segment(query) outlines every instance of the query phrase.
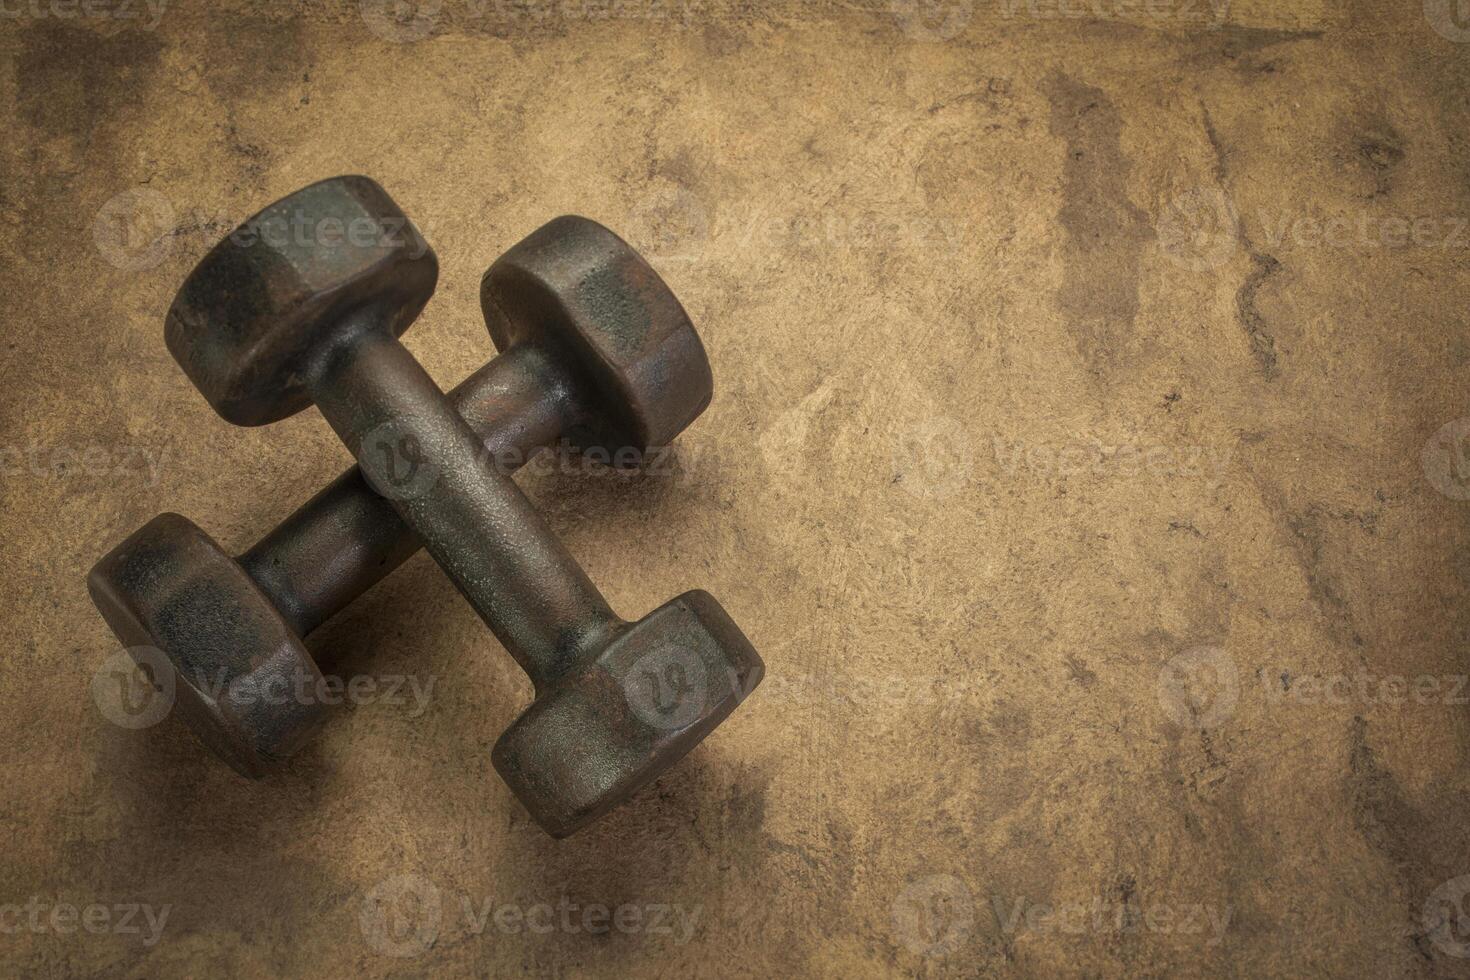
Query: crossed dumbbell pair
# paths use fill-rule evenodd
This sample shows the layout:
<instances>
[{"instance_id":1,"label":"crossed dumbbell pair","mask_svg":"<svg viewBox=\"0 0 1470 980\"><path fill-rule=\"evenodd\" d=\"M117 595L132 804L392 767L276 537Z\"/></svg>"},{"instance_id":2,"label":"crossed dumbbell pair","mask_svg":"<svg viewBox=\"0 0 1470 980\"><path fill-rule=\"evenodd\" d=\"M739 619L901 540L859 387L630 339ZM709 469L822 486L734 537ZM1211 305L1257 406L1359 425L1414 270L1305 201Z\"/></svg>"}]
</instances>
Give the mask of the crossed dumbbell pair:
<instances>
[{"instance_id":1,"label":"crossed dumbbell pair","mask_svg":"<svg viewBox=\"0 0 1470 980\"><path fill-rule=\"evenodd\" d=\"M261 776L293 754L323 719L321 699L260 697L261 691L322 679L302 639L424 546L533 680L537 699L496 742L492 762L539 825L563 837L609 811L688 752L760 682L764 664L742 632L711 595L690 591L633 624L620 620L507 473L539 449L562 440L617 460L667 444L709 405L713 384L704 349L680 303L651 267L616 235L586 218L559 217L497 259L482 281L482 308L499 355L447 397L398 340L424 307L438 282L437 257L384 190L366 177L341 177L314 184L268 207L213 249L187 279L167 316L166 341L174 357L222 417L241 426L267 425L315 404L359 463L236 560L184 517L166 513L143 527L101 560L88 577L93 600L119 639L152 668L172 670L178 707L202 740L242 774ZM380 235L276 236L258 233L283 221L296 228L383 228ZM639 692L646 683L668 686L662 703Z\"/></svg>"}]
</instances>

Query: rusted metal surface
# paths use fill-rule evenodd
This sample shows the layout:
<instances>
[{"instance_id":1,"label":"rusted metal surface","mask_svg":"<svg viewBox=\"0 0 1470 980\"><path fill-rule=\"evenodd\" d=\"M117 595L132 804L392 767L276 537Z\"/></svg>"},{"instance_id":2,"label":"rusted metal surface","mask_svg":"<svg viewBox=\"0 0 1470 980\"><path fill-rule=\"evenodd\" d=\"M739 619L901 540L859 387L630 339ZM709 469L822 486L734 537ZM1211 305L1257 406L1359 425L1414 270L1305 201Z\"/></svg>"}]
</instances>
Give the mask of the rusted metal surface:
<instances>
[{"instance_id":1,"label":"rusted metal surface","mask_svg":"<svg viewBox=\"0 0 1470 980\"><path fill-rule=\"evenodd\" d=\"M563 435L582 447L640 450L667 442L703 411L711 393L710 369L692 323L657 274L618 237L585 218L559 218L508 252L486 275L481 293L490 330L503 354L447 399L397 339L427 302L437 279L436 257L385 192L363 177L324 181L274 204L215 248L188 279L169 315L169 347L221 416L247 426L284 418L314 401L360 462L345 475L235 562L185 519L165 514L102 560L89 579L95 601L124 643L157 647L184 682L195 727L236 769L257 775L290 753L319 720L319 707L298 705L275 716L206 694L201 672L227 675L248 689L284 670L317 671L299 639L424 544L536 684L537 701L504 735L492 754L498 770L544 828L561 837L606 812L687 752L759 683L764 666L747 640L711 596L689 592L632 625L617 617L507 474L537 448ZM258 232L282 221L290 227L377 228L373 241L281 238ZM221 632L218 609L238 610Z\"/></svg>"}]
</instances>

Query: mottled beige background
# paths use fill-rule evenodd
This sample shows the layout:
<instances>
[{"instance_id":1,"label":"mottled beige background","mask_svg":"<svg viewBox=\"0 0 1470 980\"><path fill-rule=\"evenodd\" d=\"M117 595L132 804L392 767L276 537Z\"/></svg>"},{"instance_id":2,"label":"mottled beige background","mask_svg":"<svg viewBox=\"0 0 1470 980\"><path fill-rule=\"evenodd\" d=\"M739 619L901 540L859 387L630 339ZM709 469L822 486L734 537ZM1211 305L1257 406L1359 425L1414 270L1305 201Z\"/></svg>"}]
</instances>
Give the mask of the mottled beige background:
<instances>
[{"instance_id":1,"label":"mottled beige background","mask_svg":"<svg viewBox=\"0 0 1470 980\"><path fill-rule=\"evenodd\" d=\"M0 684L6 791L0 813L0 973L131 976L640 975L1468 975L1470 867L1467 673L1470 483L1467 304L1470 299L1470 21L1457 28L1447 0L1056 1L737 3L443 1L437 16L399 26L370 3L194 3L126 20L46 0L8 0L0 26L3 498L5 666ZM264 430L234 430L215 416L165 352L160 324L173 291L206 247L259 207L309 181L341 172L372 174L412 213L443 259L442 290L408 340L442 384L454 385L492 352L475 308L478 274L502 250L546 219L569 210L602 220L647 251L694 314L716 368L717 399L682 442L675 472L628 478L531 474L522 481L619 610L633 617L692 586L717 594L765 655L768 682L707 744L616 816L562 844L541 835L491 770L488 748L529 699L529 685L430 561L420 556L314 638L343 672L435 683L426 711L375 702L345 710L281 778L250 785L210 758L173 719L138 732L108 722L90 686L116 645L83 589L92 561L157 511L176 509L240 550L341 470L346 454L314 411ZM105 934L67 933L64 906L107 906ZM581 928L587 905L638 907L605 935ZM392 902L406 881L428 898Z\"/></svg>"}]
</instances>

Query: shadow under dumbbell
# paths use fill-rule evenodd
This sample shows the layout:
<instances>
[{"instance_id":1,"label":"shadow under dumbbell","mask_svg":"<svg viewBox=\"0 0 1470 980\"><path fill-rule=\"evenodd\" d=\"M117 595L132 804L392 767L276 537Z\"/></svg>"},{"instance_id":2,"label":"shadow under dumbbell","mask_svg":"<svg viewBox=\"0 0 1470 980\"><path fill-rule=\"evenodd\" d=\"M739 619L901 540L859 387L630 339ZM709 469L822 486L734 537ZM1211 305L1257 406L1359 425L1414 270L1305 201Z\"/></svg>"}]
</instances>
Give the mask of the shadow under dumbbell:
<instances>
[{"instance_id":1,"label":"shadow under dumbbell","mask_svg":"<svg viewBox=\"0 0 1470 980\"><path fill-rule=\"evenodd\" d=\"M245 780L204 751L186 726L172 718L134 736L104 739L89 796L98 791L121 806L120 820L137 847L110 848L99 888L149 896L149 881L167 882L171 893L154 898L174 905L176 929L204 932L240 930L238 895L251 895L251 906L282 916L315 914L344 905L344 887L354 895L361 883L343 884L331 826L341 815L400 810L403 800L356 800L364 781L345 786L337 770L367 766L398 769L374 784L416 789L412 806L425 809L448 805L465 812L465 834L496 824L514 844L482 854L485 897L510 900L518 892L538 898L565 895L582 906L699 904L697 881L713 872L688 873L690 865L708 861L713 841L724 836L721 823L731 787L713 776L710 760L720 758L719 738L701 746L607 817L561 842L547 837L489 766L489 746L531 699L530 687L433 562L421 554L311 636L310 645L326 673L344 678L413 675L436 678L438 694L412 722L393 706L357 703L332 714L326 738L310 740L283 770L259 781ZM654 473L608 474L599 480L555 473L525 481L576 550L597 551L600 527L628 527L630 513L654 521L683 499L677 484ZM651 548L628 554L629 582L664 558ZM634 945L582 935L555 940L631 951ZM454 881L453 869L404 867L439 881ZM152 864L160 853L176 856L167 869ZM426 790L452 781L456 788L440 795ZM317 851L303 852L300 842L321 839ZM627 595L628 605L648 603L643 595Z\"/></svg>"},{"instance_id":2,"label":"shadow under dumbbell","mask_svg":"<svg viewBox=\"0 0 1470 980\"><path fill-rule=\"evenodd\" d=\"M667 447L712 402L712 375L706 352L684 308L647 261L611 231L585 218L564 215L541 226L494 261L480 282L481 309L498 356L447 395L400 340L438 286L438 259L387 192L367 177L348 175L315 182L267 207L207 253L181 286L165 321L169 351L222 418L244 427L277 423L314 405L359 462L255 544L235 555L181 514L160 514L100 559L87 578L96 608L135 657L176 678L177 707L208 747L241 773L257 779L277 770L320 730L336 700L376 690L371 676L324 676L305 639L423 547L528 676L536 697L494 740L490 758L496 771L547 834L564 838L606 814L690 751L728 716L765 673L759 653L711 594L690 588L634 619L621 618L509 474L530 461L574 462L579 475L597 472L588 462L661 464ZM256 225L287 213L319 222L388 221L403 231L390 241L285 247L247 234ZM380 628L409 637L400 618Z\"/></svg>"},{"instance_id":3,"label":"shadow under dumbbell","mask_svg":"<svg viewBox=\"0 0 1470 980\"><path fill-rule=\"evenodd\" d=\"M610 814L564 841L548 839L527 815L518 814L511 829L515 845L496 870L523 895L564 896L570 904L633 911L632 926L595 936L584 930L554 937L564 963L568 947L582 948L600 957L647 956L647 946L683 945L691 934L729 911L718 905L724 856L746 846L727 839L721 826L729 789L710 763L719 749L706 743Z\"/></svg>"},{"instance_id":4,"label":"shadow under dumbbell","mask_svg":"<svg viewBox=\"0 0 1470 980\"><path fill-rule=\"evenodd\" d=\"M100 833L67 834L68 857L89 869L89 884L96 894L123 896L169 911L168 935L250 933L269 928L268 916L305 917L334 891L333 855L325 848L319 855L280 847L281 840L308 840L318 835L327 817L324 805L330 788L318 778L288 771L277 781L247 781L210 754L200 751L198 740L178 718L167 718L151 727L119 736L103 731L94 757L97 762L79 792L79 808L93 817ZM110 837L106 831L113 821L124 830ZM301 767L312 767L310 758L301 759Z\"/></svg>"}]
</instances>

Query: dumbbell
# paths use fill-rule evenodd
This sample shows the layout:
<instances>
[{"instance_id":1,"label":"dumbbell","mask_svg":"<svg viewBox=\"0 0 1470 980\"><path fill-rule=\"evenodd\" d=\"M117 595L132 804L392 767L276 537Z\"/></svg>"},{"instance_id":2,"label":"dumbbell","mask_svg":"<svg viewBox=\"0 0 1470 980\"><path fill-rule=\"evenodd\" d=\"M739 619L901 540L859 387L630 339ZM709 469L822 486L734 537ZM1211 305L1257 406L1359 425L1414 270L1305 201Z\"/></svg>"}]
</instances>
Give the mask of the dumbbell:
<instances>
[{"instance_id":1,"label":"dumbbell","mask_svg":"<svg viewBox=\"0 0 1470 980\"><path fill-rule=\"evenodd\" d=\"M320 678L314 660L295 657L295 646L279 644L277 616L294 638L304 638L410 558L422 545L387 499L375 493L358 467L350 469L235 560L190 520L174 513L157 516L97 565L88 585L104 613L112 608L108 598L155 590L173 598L182 583L196 583L209 575L226 599L198 605L195 615L181 616L179 608L137 648L147 670L171 670L176 691L184 678L184 716L205 743L242 775L260 778L283 763L315 729L326 710L321 701L289 699L278 692L288 681L313 692ZM451 393L457 409L481 438L486 453L505 473L513 472L540 450L561 441L586 446L620 445L617 456L639 458L656 444L674 436L631 428L605 431L600 441L591 430L611 413L593 410L603 399L558 359L539 346L520 344L488 362ZM664 289L641 297L652 329L676 352L693 328L671 291ZM603 239L610 262L642 263L636 253L605 229L585 219L566 216L541 231L564 242L576 234ZM689 411L701 410L710 395L710 373L699 346L687 346L674 356L673 373L690 389ZM220 609L242 609L266 631L230 635ZM285 664L261 653L278 649L289 653ZM410 470L399 486L409 486L419 474ZM590 319L581 327L593 332L603 327ZM406 447L382 447L407 458ZM516 262L514 248L503 261ZM254 615L264 600L264 615Z\"/></svg>"},{"instance_id":2,"label":"dumbbell","mask_svg":"<svg viewBox=\"0 0 1470 980\"><path fill-rule=\"evenodd\" d=\"M499 739L491 755L496 768L542 827L563 837L614 807L677 760L727 716L764 675L761 659L718 603L702 591L683 594L634 624L618 618L510 479L494 465L468 423L397 340L425 305L437 281L437 259L385 191L364 177L344 177L317 183L267 208L218 245L190 275L168 315L165 338L181 366L223 418L241 425L267 424L315 403L358 458L360 473L344 477L236 563L181 517L156 520L99 563L89 580L95 602L124 643L161 649L178 675L180 699L221 753L247 772L288 754L313 727L317 706L293 704L270 718L259 717L252 694L285 676L317 672L296 628L315 625L395 563L412 551L415 533L534 681L537 699ZM498 416L525 415L510 444L534 446L560 425L584 448L660 445L697 416L709 400L708 365L693 328L656 273L612 233L585 219L562 218L534 233L495 263L482 281L482 305L500 356L490 367ZM392 448L413 445L433 478L397 481ZM242 695L216 699L194 681L223 665ZM284 223L317 231L308 241L258 233ZM370 242L342 231L366 226L379 230ZM368 486L389 502L399 521L368 497Z\"/></svg>"}]
</instances>

